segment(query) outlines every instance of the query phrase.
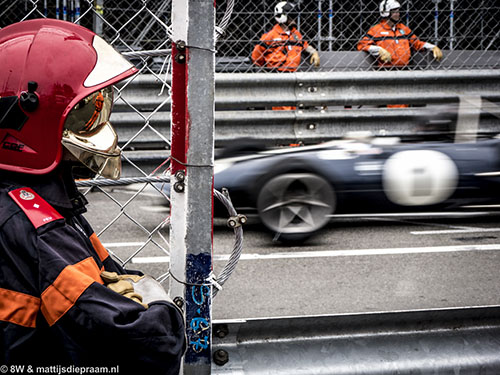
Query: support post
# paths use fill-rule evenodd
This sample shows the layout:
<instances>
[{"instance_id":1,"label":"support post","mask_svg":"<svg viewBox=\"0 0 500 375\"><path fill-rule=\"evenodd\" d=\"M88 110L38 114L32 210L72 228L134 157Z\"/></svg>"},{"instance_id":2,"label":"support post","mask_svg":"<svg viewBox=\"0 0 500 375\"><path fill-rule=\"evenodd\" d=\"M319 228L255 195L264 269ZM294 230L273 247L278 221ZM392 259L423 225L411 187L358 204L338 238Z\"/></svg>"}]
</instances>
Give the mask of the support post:
<instances>
[{"instance_id":1,"label":"support post","mask_svg":"<svg viewBox=\"0 0 500 375\"><path fill-rule=\"evenodd\" d=\"M450 23L450 32L449 30L450 35L449 48L450 50L454 50L454 41L455 37L454 26L454 0L450 0L450 17L449 15Z\"/></svg>"},{"instance_id":2,"label":"support post","mask_svg":"<svg viewBox=\"0 0 500 375\"><path fill-rule=\"evenodd\" d=\"M211 299L212 289L210 278L212 273L213 187L214 134L215 56L215 1L207 0L172 0L173 45L172 50L171 168L171 216L170 239L171 248L170 281L170 294L173 299L183 300L188 345L183 364L183 374L210 374L211 364Z\"/></svg>"},{"instance_id":3,"label":"support post","mask_svg":"<svg viewBox=\"0 0 500 375\"><path fill-rule=\"evenodd\" d=\"M439 4L440 0L434 0L435 7L434 12L434 44L436 44L437 45L439 41Z\"/></svg>"},{"instance_id":4,"label":"support post","mask_svg":"<svg viewBox=\"0 0 500 375\"><path fill-rule=\"evenodd\" d=\"M318 51L321 51L322 31L321 32L322 20L322 0L318 0L317 9L318 14L317 19L317 39L318 43L317 48L318 46Z\"/></svg>"},{"instance_id":5,"label":"support post","mask_svg":"<svg viewBox=\"0 0 500 375\"><path fill-rule=\"evenodd\" d=\"M329 0L328 19L329 41L328 44L329 44L328 51L332 52L333 43L332 45L333 35L333 1L331 0Z\"/></svg>"},{"instance_id":6,"label":"support post","mask_svg":"<svg viewBox=\"0 0 500 375\"><path fill-rule=\"evenodd\" d=\"M93 31L97 34L101 36L103 36L103 20L100 18L103 16L104 12L104 0L95 0L94 5L93 27L94 29Z\"/></svg>"}]
</instances>

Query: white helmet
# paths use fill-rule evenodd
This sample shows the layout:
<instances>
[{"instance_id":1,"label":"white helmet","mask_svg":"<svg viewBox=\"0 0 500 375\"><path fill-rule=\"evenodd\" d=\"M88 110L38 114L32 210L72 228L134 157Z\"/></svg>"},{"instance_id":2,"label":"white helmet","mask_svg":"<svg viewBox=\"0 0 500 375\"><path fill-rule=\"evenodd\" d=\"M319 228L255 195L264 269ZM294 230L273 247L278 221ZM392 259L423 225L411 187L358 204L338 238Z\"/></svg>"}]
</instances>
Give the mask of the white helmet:
<instances>
[{"instance_id":1,"label":"white helmet","mask_svg":"<svg viewBox=\"0 0 500 375\"><path fill-rule=\"evenodd\" d=\"M274 9L274 14L275 18L278 23L286 23L291 12L295 5L291 3L286 1L280 1L282 2L277 3Z\"/></svg>"},{"instance_id":2,"label":"white helmet","mask_svg":"<svg viewBox=\"0 0 500 375\"><path fill-rule=\"evenodd\" d=\"M380 9L379 7L380 15L380 16L384 18L390 16L390 11L395 9L400 8L400 4L398 1L394 0L383 0L380 4Z\"/></svg>"}]
</instances>

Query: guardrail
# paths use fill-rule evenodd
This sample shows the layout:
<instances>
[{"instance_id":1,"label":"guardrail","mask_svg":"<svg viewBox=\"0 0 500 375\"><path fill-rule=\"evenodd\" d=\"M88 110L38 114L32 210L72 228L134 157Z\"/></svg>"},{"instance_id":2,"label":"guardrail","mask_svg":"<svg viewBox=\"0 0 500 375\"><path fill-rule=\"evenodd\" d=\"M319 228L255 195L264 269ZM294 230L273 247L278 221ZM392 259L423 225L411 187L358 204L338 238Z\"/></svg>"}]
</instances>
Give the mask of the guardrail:
<instances>
[{"instance_id":1,"label":"guardrail","mask_svg":"<svg viewBox=\"0 0 500 375\"><path fill-rule=\"evenodd\" d=\"M472 97L480 98L485 103L500 101L500 69L466 71L450 70L415 71L325 72L303 72L284 74L258 73L251 74L231 73L216 74L216 146L220 147L237 138L246 137L258 138L277 145L300 141L308 143L339 137L351 130L369 130L382 135L404 135L412 133L419 118L427 114L431 105L446 105L459 104L461 98ZM159 94L159 76L145 75L133 79L121 94L126 102L142 112L131 112L128 105L117 103L111 119L117 127L121 141L129 140L146 123L153 127L167 139L170 135L170 103L167 99L167 93ZM482 116L479 131L488 133L499 132L498 113L494 106L488 105ZM158 139L157 134L147 135L142 134L133 141L137 147L154 148L154 139ZM272 111L270 108L284 105L297 106L296 111ZM408 104L412 107L403 109L379 108L388 104ZM160 111L147 114L163 102L165 102ZM482 108L468 108L473 111L478 111Z\"/></svg>"},{"instance_id":2,"label":"guardrail","mask_svg":"<svg viewBox=\"0 0 500 375\"><path fill-rule=\"evenodd\" d=\"M500 373L500 333L499 306L399 312L367 313L309 317L256 319L214 322L214 334L212 374L344 374L348 375L403 374L488 374L495 375Z\"/></svg>"}]
</instances>

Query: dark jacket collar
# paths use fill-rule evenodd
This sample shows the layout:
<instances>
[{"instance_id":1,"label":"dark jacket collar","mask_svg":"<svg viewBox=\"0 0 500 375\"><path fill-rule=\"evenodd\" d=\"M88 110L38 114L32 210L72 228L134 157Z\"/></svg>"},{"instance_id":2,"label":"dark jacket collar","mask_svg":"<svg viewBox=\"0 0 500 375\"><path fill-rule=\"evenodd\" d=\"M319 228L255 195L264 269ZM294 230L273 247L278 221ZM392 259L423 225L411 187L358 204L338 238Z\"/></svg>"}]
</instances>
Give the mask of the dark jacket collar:
<instances>
[{"instance_id":1,"label":"dark jacket collar","mask_svg":"<svg viewBox=\"0 0 500 375\"><path fill-rule=\"evenodd\" d=\"M62 162L53 172L45 175L33 175L0 171L0 184L7 188L9 191L21 187L29 187L31 188L65 217L78 215L86 212L85 205L88 203L86 199L77 189L71 170L71 165Z\"/></svg>"}]
</instances>

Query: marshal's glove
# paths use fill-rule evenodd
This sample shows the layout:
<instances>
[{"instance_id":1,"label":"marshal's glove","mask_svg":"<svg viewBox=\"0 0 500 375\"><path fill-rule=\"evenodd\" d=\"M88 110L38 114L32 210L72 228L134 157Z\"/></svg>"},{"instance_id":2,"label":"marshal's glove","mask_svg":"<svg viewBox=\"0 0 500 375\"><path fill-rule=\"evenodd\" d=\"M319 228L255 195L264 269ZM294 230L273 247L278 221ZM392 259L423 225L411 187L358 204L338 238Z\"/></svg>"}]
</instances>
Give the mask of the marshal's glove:
<instances>
[{"instance_id":1,"label":"marshal's glove","mask_svg":"<svg viewBox=\"0 0 500 375\"><path fill-rule=\"evenodd\" d=\"M316 51L312 53L310 59L310 64L316 66L314 67L319 67L320 65L320 57L318 52Z\"/></svg>"},{"instance_id":2,"label":"marshal's glove","mask_svg":"<svg viewBox=\"0 0 500 375\"><path fill-rule=\"evenodd\" d=\"M433 57L438 61L439 61L443 58L443 54L440 48L436 46L432 48Z\"/></svg>"},{"instance_id":3,"label":"marshal's glove","mask_svg":"<svg viewBox=\"0 0 500 375\"><path fill-rule=\"evenodd\" d=\"M115 272L103 271L101 273L101 277L104 282L104 285L115 292L136 302L140 304L147 309L148 305L145 303L143 303L143 298L140 294L135 291L133 284L139 282L143 277L143 276L124 274L120 275Z\"/></svg>"},{"instance_id":4,"label":"marshal's glove","mask_svg":"<svg viewBox=\"0 0 500 375\"><path fill-rule=\"evenodd\" d=\"M378 55L381 61L385 63L391 62L392 58L391 54L385 49L381 47L380 48L378 52Z\"/></svg>"}]
</instances>

